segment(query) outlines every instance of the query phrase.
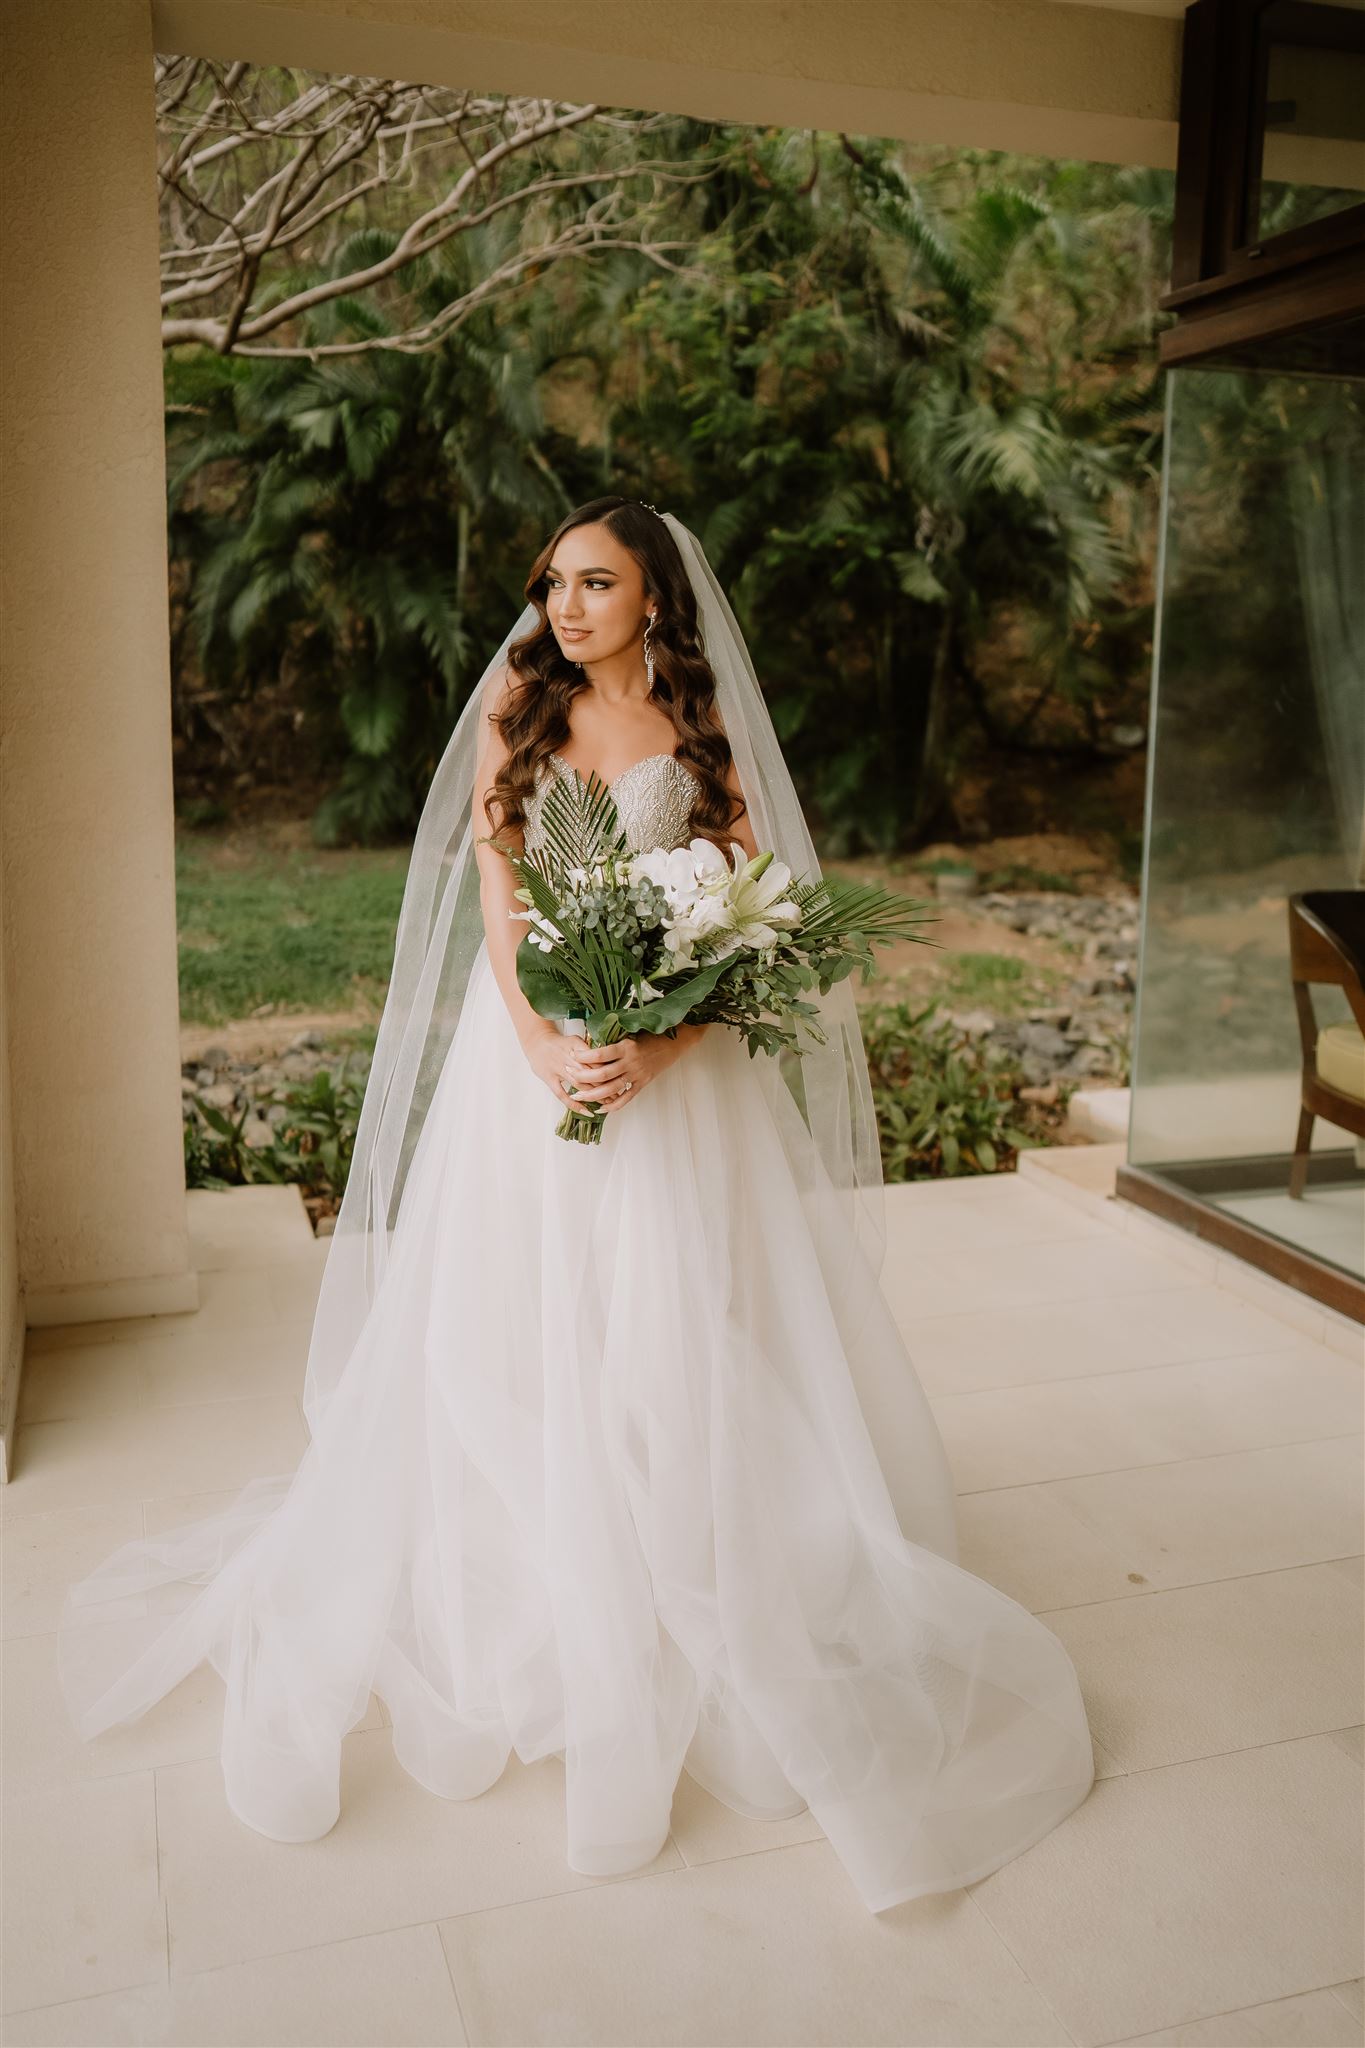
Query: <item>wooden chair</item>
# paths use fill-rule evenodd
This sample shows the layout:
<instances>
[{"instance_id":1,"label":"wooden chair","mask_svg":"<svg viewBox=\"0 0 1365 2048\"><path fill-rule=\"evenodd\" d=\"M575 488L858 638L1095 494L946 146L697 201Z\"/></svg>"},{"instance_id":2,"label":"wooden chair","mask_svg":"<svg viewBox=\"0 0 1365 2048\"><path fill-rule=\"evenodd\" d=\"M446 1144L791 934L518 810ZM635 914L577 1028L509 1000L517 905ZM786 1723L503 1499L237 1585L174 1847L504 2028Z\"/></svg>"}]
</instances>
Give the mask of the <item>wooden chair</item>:
<instances>
[{"instance_id":1,"label":"wooden chair","mask_svg":"<svg viewBox=\"0 0 1365 2048\"><path fill-rule=\"evenodd\" d=\"M1303 1055L1300 1114L1289 1179L1289 1196L1301 1199L1305 1183L1313 1122L1319 1116L1359 1138L1365 1138L1365 888L1299 892L1288 897L1290 969ZM1356 1022L1318 1027L1308 986L1313 983L1342 986Z\"/></svg>"}]
</instances>

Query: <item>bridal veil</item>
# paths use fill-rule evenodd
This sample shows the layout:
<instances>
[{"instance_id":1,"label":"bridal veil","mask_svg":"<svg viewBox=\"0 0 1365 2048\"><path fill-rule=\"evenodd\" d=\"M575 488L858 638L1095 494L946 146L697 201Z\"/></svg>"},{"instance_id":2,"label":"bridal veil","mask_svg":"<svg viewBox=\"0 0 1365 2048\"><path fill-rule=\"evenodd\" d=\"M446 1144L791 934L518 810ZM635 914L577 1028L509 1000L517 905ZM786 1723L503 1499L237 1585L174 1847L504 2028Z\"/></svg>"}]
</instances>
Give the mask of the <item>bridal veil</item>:
<instances>
[{"instance_id":1,"label":"bridal veil","mask_svg":"<svg viewBox=\"0 0 1365 2048\"><path fill-rule=\"evenodd\" d=\"M396 937L394 964L360 1116L349 1174L327 1257L306 1367L304 1410L312 1434L357 1342L384 1275L406 1180L457 1025L473 964L484 937L475 841L489 829L472 804L482 728L494 683L512 650L543 620L543 606L528 603L488 662L463 709L435 773L417 828ZM826 1269L851 1292L879 1276L885 1251L884 1199L877 1124L853 987L847 979L824 994L811 990L824 1043L803 1032L805 1051L758 1058L765 1088L791 1091L814 1143L802 1176L802 1196ZM678 549L696 602L698 636L715 677L715 707L729 740L757 845L774 851L799 879L820 879L816 853L738 622L695 534L671 513L658 514Z\"/></svg>"}]
</instances>

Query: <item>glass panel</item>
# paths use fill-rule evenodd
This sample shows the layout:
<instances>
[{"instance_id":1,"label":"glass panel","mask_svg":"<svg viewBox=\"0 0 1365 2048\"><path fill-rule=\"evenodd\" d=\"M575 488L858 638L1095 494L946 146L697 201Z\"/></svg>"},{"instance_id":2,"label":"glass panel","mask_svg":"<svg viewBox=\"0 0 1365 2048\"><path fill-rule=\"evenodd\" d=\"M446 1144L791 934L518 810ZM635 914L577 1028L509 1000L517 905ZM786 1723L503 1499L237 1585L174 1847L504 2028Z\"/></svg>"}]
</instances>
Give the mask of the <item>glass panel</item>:
<instances>
[{"instance_id":1,"label":"glass panel","mask_svg":"<svg viewBox=\"0 0 1365 2048\"><path fill-rule=\"evenodd\" d=\"M1261 17L1265 79L1261 179L1248 235L1261 240L1361 203L1365 197L1365 52L1303 44L1275 34L1281 8L1271 5Z\"/></svg>"},{"instance_id":2,"label":"glass panel","mask_svg":"<svg viewBox=\"0 0 1365 2048\"><path fill-rule=\"evenodd\" d=\"M1365 890L1365 377L1316 376L1270 367L1175 370L1168 377L1162 549L1129 1160L1354 1274L1365 1272L1365 1139L1321 1116L1313 1128L1306 1188L1297 1200L1287 1190L1301 1102L1302 1050L1288 963L1288 895L1299 890ZM1322 985L1311 990L1318 1027L1336 1026L1347 1075L1365 1047L1343 989Z\"/></svg>"}]
</instances>

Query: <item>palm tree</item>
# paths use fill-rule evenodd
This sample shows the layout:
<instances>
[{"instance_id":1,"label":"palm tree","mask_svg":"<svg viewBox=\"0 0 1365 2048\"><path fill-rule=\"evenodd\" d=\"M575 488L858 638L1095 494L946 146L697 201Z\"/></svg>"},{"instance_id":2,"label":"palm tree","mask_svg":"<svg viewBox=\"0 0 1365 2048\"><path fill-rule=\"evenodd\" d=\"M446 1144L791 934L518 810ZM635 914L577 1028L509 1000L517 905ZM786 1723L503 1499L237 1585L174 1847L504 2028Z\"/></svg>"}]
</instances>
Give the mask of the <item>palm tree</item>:
<instances>
[{"instance_id":1,"label":"palm tree","mask_svg":"<svg viewBox=\"0 0 1365 2048\"><path fill-rule=\"evenodd\" d=\"M930 153L909 166L898 146L878 140L745 135L743 181L722 167L706 189L713 290L682 295L651 285L626 326L649 342L649 365L616 416L616 441L676 477L763 661L772 714L831 851L897 845L922 833L944 801L956 750L972 722L1001 744L1031 746L1042 706L1057 693L1085 703L1109 683L1104 637L1119 628L1136 640L1146 617L1137 519L1150 485L1155 364L1151 340L1159 197L1124 188L1120 173ZM1008 616L1028 622L1034 694L1022 713L1007 719L978 676L976 653Z\"/></svg>"},{"instance_id":2,"label":"palm tree","mask_svg":"<svg viewBox=\"0 0 1365 2048\"><path fill-rule=\"evenodd\" d=\"M259 702L274 688L314 730L308 754L329 764L336 781L313 820L318 841L376 840L409 827L488 636L482 624L520 606L520 591L497 587L517 558L509 539L529 516L549 520L571 499L546 462L539 387L548 322L523 322L520 349L509 351L489 315L466 322L438 353L245 364L198 350L169 366L172 546L189 566L187 620L203 674L210 684ZM318 324L376 328L382 317L369 302L328 307ZM475 264L496 260L470 237L460 252ZM377 256L346 245L336 260L351 264Z\"/></svg>"}]
</instances>

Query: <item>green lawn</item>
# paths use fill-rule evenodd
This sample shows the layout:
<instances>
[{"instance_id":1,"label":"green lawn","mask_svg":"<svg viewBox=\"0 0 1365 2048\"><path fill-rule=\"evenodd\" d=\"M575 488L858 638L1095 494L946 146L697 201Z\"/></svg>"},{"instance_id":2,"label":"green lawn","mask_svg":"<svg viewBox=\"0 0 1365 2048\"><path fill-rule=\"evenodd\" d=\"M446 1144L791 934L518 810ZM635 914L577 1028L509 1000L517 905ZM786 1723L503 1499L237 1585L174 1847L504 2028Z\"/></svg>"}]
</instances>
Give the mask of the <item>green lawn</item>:
<instances>
[{"instance_id":1,"label":"green lawn","mask_svg":"<svg viewBox=\"0 0 1365 2048\"><path fill-rule=\"evenodd\" d=\"M408 849L332 852L226 842L198 833L177 843L176 872L181 1018L186 1023L217 1024L248 1015L269 1003L280 1010L369 1010L381 1003L392 962L393 943L408 863Z\"/></svg>"},{"instance_id":2,"label":"green lawn","mask_svg":"<svg viewBox=\"0 0 1365 2048\"><path fill-rule=\"evenodd\" d=\"M985 1006L1004 1016L1018 1015L1048 1000L1062 983L1062 977L1041 964L1027 962L1013 955L972 952L961 952L950 956L942 992L946 1002L957 1008L972 1004Z\"/></svg>"},{"instance_id":3,"label":"green lawn","mask_svg":"<svg viewBox=\"0 0 1365 2048\"><path fill-rule=\"evenodd\" d=\"M386 988L410 849L328 850L281 842L267 829L255 835L181 831L176 856L181 1021L210 1026L249 1016L269 1004L276 1011L354 1011L358 1023L376 1018ZM1046 968L1005 954L964 951L932 958L942 965L934 989L951 1006L985 1005L1004 1015L1018 1014L1049 998L1059 978ZM885 983L867 988L855 981L859 1003L880 1000L894 991ZM859 862L841 862L837 871L864 878ZM895 880L869 868L866 879Z\"/></svg>"}]
</instances>

